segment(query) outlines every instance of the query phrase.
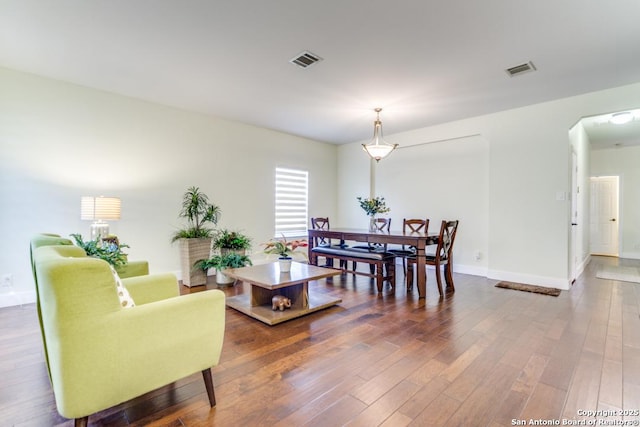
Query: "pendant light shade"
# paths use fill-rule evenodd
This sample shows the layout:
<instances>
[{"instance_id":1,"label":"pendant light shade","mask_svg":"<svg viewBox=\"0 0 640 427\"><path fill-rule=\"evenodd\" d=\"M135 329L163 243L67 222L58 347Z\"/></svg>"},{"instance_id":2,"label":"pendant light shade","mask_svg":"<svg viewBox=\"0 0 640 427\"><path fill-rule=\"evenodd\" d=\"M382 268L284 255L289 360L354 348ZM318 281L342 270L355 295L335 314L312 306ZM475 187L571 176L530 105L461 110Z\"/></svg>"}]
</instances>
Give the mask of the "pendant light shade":
<instances>
[{"instance_id":1,"label":"pendant light shade","mask_svg":"<svg viewBox=\"0 0 640 427\"><path fill-rule=\"evenodd\" d=\"M381 108L377 108L374 110L377 114L377 118L374 122L374 133L372 141L366 144L362 144L363 150L369 154L369 156L377 161L386 157L399 145L397 144L391 144L384 141L382 134L382 124L379 115L382 110Z\"/></svg>"}]
</instances>

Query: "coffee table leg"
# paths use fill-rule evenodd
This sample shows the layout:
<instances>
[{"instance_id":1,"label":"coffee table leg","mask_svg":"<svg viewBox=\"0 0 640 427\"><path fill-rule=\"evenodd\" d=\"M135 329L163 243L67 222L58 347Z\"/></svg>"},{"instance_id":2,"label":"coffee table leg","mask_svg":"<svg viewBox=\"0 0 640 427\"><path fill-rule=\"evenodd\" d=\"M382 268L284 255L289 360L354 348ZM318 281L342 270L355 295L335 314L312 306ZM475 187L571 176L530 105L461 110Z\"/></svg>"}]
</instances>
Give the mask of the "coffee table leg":
<instances>
[{"instance_id":1,"label":"coffee table leg","mask_svg":"<svg viewBox=\"0 0 640 427\"><path fill-rule=\"evenodd\" d=\"M250 284L251 288L251 306L254 307L264 305L270 305L272 302L272 296L276 294L269 290L265 289L253 284Z\"/></svg>"}]
</instances>

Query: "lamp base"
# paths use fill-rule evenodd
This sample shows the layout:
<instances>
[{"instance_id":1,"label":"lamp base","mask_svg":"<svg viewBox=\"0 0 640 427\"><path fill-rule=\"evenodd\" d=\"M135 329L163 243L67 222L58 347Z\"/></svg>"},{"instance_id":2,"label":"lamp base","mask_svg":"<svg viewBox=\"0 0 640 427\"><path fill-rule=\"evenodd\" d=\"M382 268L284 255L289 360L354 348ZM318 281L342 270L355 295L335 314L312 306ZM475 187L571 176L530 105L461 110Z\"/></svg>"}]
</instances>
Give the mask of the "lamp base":
<instances>
[{"instance_id":1,"label":"lamp base","mask_svg":"<svg viewBox=\"0 0 640 427\"><path fill-rule=\"evenodd\" d=\"M95 240L100 238L107 237L109 234L109 226L107 223L103 222L96 222L92 223L90 228L91 232L91 240Z\"/></svg>"}]
</instances>

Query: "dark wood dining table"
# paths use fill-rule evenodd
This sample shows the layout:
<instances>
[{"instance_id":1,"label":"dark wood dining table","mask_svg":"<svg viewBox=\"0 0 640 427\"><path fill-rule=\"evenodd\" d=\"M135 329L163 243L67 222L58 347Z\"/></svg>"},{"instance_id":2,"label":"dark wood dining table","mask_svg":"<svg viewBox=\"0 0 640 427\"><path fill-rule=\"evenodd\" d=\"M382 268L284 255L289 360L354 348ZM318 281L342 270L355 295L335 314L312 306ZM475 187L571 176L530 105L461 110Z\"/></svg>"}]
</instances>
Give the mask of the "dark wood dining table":
<instances>
[{"instance_id":1,"label":"dark wood dining table","mask_svg":"<svg viewBox=\"0 0 640 427\"><path fill-rule=\"evenodd\" d=\"M309 243L309 259L311 259L311 254L316 238L332 239L341 241L352 241L383 244L397 244L401 245L412 246L416 248L416 264L417 286L420 298L426 298L426 273L425 250L426 246L438 244L439 237L439 233L408 232L389 230L391 231L370 231L365 229L347 228L333 228L328 230L312 229L308 229Z\"/></svg>"}]
</instances>

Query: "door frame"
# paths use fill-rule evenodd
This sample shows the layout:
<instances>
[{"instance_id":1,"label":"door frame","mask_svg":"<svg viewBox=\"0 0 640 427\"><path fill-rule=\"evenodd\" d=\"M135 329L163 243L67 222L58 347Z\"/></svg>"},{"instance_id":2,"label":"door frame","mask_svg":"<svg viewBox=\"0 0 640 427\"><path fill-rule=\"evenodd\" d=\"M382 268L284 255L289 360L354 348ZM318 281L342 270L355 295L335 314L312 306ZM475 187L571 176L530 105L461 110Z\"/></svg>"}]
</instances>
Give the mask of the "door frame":
<instances>
[{"instance_id":1,"label":"door frame","mask_svg":"<svg viewBox=\"0 0 640 427\"><path fill-rule=\"evenodd\" d=\"M622 243L621 232L620 234L622 220L621 215L621 194L620 190L621 182L621 176L617 175L600 175L596 176L590 176L589 180L591 184L594 180L608 178L615 178L616 188L616 216L615 220L616 236L617 241L615 246L616 250L616 254L608 254L594 253L591 248L591 243L589 250L590 254L608 256L619 257L621 253ZM593 233L592 221L591 220L590 227L590 237ZM593 200L593 191L591 197ZM591 216L593 220L593 216L591 215Z\"/></svg>"},{"instance_id":2,"label":"door frame","mask_svg":"<svg viewBox=\"0 0 640 427\"><path fill-rule=\"evenodd\" d=\"M570 260L569 264L570 282L572 285L577 279L579 261L577 251L578 253L578 233L579 229L578 218L578 196L579 192L578 175L578 163L576 150L572 149L571 152L572 161L571 165L572 169L571 178L571 211L570 234L570 243L569 252Z\"/></svg>"}]
</instances>

